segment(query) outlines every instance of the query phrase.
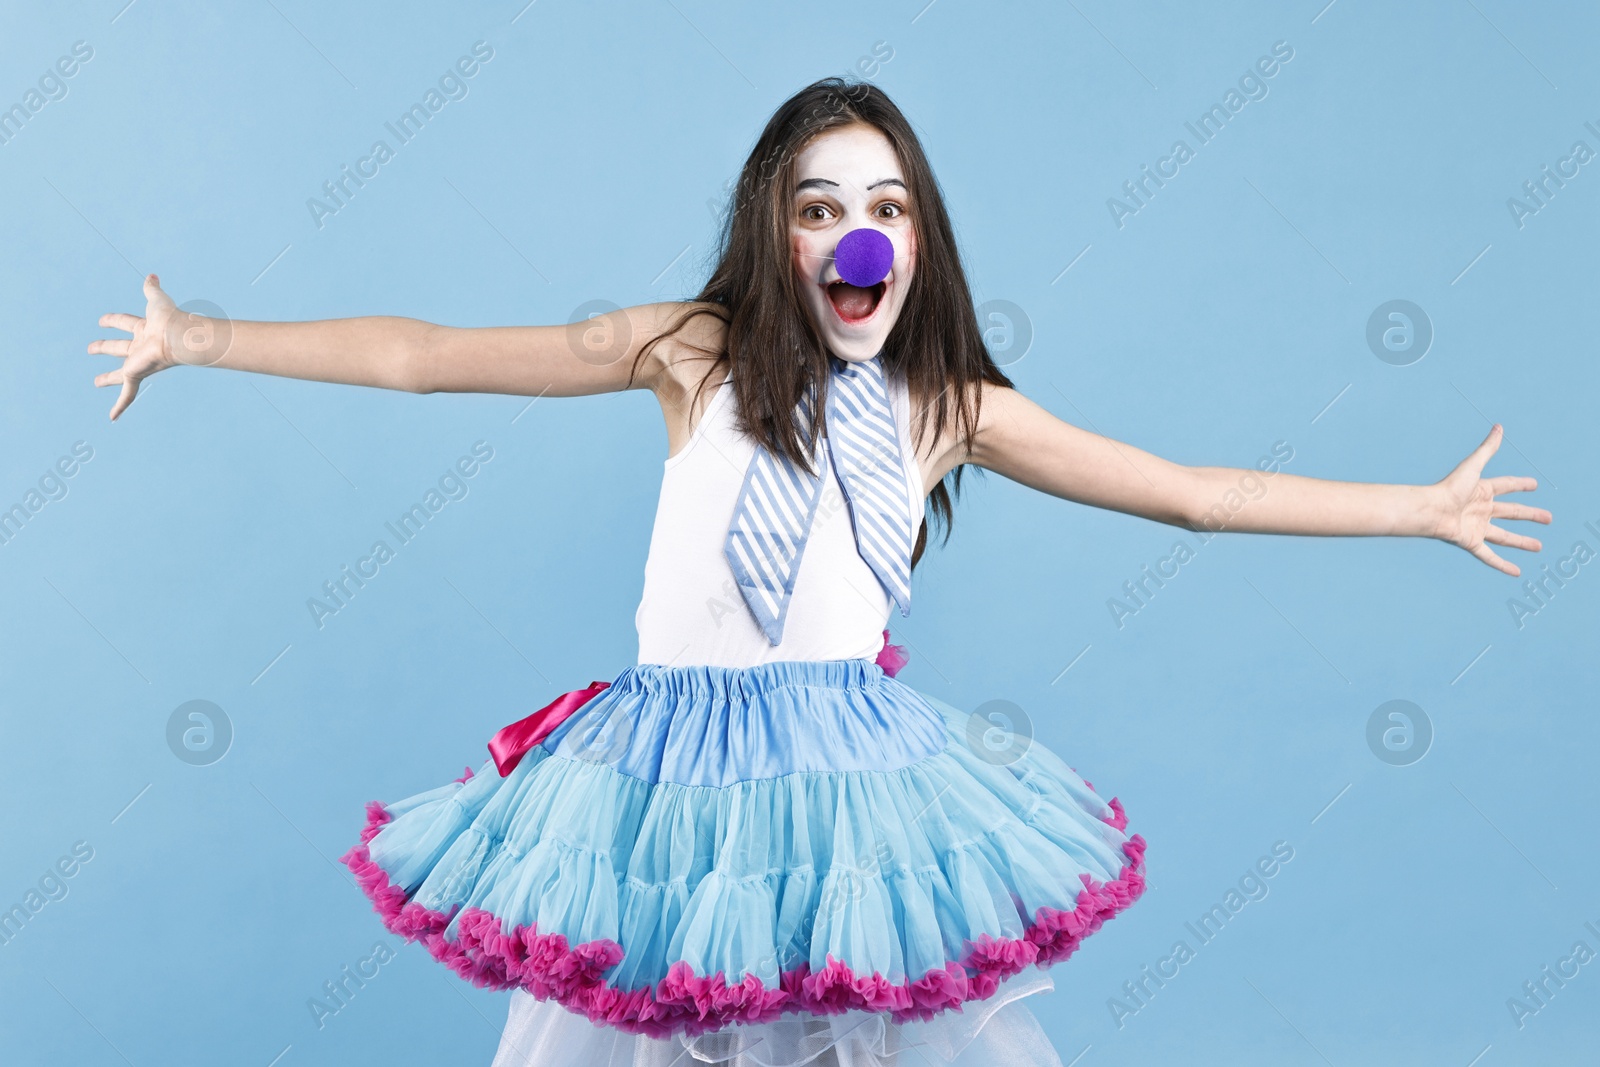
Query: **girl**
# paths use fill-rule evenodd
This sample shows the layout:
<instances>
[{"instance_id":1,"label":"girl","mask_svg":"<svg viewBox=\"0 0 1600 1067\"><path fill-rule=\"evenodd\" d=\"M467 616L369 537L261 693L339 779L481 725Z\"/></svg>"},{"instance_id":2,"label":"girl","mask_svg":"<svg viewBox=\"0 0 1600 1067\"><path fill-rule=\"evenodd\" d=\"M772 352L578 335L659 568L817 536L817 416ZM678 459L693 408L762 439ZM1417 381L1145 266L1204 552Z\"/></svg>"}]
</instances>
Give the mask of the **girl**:
<instances>
[{"instance_id":1,"label":"girl","mask_svg":"<svg viewBox=\"0 0 1600 1067\"><path fill-rule=\"evenodd\" d=\"M368 810L368 824L344 859L388 926L475 983L516 991L496 1064L753 1064L1060 1063L1020 997L1054 987L1044 971L1142 893L1144 843L1122 812L1044 746L972 746L967 715L892 678L901 662L882 627L891 611L910 612L910 573L927 545L927 513L947 528L962 469L975 464L1052 495L1194 529L1246 471L1184 467L1062 422L1018 393L985 351L940 190L909 122L876 86L826 78L797 93L774 114L742 169L714 273L696 300L629 307L576 326L453 329L393 316L301 323L217 322L180 314L151 274L144 318L112 313L100 321L134 336L88 346L126 361L94 382L121 386L113 420L134 400L140 380L179 362L414 391L568 396L648 387L660 401L670 445L638 613L639 661L499 731L477 773ZM1503 437L1499 426L1441 482L1425 486L1343 483L1276 473L1271 492L1245 504L1227 528L1280 534L1434 536L1515 577L1490 544L1537 552L1539 541L1494 526L1492 519L1552 520L1548 511L1496 498L1536 487L1531 477L1479 477Z\"/></svg>"}]
</instances>

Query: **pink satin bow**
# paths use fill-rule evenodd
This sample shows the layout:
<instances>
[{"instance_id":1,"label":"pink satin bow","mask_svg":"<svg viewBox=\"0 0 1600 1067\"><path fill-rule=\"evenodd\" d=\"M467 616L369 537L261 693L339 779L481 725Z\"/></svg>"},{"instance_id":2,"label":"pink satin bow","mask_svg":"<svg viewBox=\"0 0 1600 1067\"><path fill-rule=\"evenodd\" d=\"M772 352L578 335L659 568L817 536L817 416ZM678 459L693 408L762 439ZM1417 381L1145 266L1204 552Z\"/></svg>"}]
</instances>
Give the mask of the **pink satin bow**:
<instances>
[{"instance_id":1,"label":"pink satin bow","mask_svg":"<svg viewBox=\"0 0 1600 1067\"><path fill-rule=\"evenodd\" d=\"M499 730L488 743L488 748L501 776L505 777L513 771L527 751L542 740L586 702L608 687L609 683L595 680L587 688L566 693L532 714Z\"/></svg>"}]
</instances>

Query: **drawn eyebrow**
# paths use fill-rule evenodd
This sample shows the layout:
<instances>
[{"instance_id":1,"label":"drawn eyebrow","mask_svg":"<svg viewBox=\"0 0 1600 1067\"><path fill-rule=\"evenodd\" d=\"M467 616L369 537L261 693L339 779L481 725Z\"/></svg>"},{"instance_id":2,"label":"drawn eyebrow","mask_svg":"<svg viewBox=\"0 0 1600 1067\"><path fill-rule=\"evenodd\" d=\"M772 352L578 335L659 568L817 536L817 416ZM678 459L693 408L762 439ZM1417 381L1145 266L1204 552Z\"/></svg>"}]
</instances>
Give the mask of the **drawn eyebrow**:
<instances>
[{"instance_id":1,"label":"drawn eyebrow","mask_svg":"<svg viewBox=\"0 0 1600 1067\"><path fill-rule=\"evenodd\" d=\"M800 182L795 189L797 193L810 188L839 188L839 183L823 178L811 178ZM904 182L896 178L885 178L866 186L869 191L881 185L896 185L906 190Z\"/></svg>"}]
</instances>

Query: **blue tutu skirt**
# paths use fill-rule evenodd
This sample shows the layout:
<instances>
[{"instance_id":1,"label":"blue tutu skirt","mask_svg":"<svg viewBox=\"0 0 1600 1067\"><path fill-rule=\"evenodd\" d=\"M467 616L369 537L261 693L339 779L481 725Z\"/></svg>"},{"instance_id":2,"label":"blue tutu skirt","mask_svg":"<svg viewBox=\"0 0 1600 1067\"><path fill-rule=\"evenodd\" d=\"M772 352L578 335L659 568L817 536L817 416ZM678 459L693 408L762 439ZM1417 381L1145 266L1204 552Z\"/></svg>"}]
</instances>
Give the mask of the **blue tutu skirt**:
<instances>
[{"instance_id":1,"label":"blue tutu skirt","mask_svg":"<svg viewBox=\"0 0 1600 1067\"><path fill-rule=\"evenodd\" d=\"M914 1021L990 997L1009 975L1066 959L1087 936L1144 890L1143 838L1128 834L1121 805L1102 800L1085 780L1036 740L998 753L968 739L972 716L903 684L866 659L770 663L748 668L632 666L571 714L502 778L493 761L455 781L392 803L371 802L361 841L343 857L391 933L422 943L433 956L479 986L525 990L606 1026L654 1037L701 1033L796 1013L822 1015L865 1010Z\"/></svg>"}]
</instances>

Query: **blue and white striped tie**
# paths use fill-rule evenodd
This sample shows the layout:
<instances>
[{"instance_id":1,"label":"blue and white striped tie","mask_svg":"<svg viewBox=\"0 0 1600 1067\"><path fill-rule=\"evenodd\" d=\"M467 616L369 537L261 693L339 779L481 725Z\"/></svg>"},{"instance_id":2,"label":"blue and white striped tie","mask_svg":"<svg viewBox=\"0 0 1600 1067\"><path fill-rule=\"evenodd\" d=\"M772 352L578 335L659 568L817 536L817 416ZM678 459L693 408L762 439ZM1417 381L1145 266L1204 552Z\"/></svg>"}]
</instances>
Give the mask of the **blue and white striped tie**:
<instances>
[{"instance_id":1,"label":"blue and white striped tie","mask_svg":"<svg viewBox=\"0 0 1600 1067\"><path fill-rule=\"evenodd\" d=\"M758 447L746 472L723 550L749 609L772 645L780 644L795 582L830 460L848 504L858 551L903 616L909 615L911 558L915 533L899 439L881 363L877 357L858 364L832 358L827 393L828 448L816 452L817 474L808 473L787 458ZM802 432L809 421L811 398L809 393L795 411Z\"/></svg>"}]
</instances>

